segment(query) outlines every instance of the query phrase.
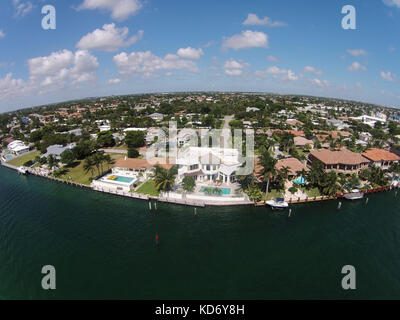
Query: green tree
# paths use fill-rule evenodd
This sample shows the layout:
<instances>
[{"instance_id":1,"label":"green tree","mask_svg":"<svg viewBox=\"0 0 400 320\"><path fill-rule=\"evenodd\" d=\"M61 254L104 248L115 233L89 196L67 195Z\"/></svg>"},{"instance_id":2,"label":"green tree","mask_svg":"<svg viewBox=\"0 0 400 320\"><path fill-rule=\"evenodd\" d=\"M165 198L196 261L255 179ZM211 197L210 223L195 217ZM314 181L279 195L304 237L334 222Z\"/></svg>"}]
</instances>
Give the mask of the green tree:
<instances>
[{"instance_id":1,"label":"green tree","mask_svg":"<svg viewBox=\"0 0 400 320\"><path fill-rule=\"evenodd\" d=\"M275 166L277 162L277 160L272 157L269 152L270 151L263 149L261 155L259 159L259 162L262 167L261 173L263 176L266 183L266 188L265 199L267 200L269 190L270 180L275 174L276 172Z\"/></svg>"},{"instance_id":2,"label":"green tree","mask_svg":"<svg viewBox=\"0 0 400 320\"><path fill-rule=\"evenodd\" d=\"M101 147L113 147L115 144L115 140L111 131L106 131L98 133L97 142Z\"/></svg>"},{"instance_id":3,"label":"green tree","mask_svg":"<svg viewBox=\"0 0 400 320\"><path fill-rule=\"evenodd\" d=\"M139 152L136 148L130 147L128 149L128 158L138 158L140 154Z\"/></svg>"},{"instance_id":4,"label":"green tree","mask_svg":"<svg viewBox=\"0 0 400 320\"><path fill-rule=\"evenodd\" d=\"M125 142L125 143L128 147L129 148L139 148L144 146L145 144L145 133L142 131L130 131L126 133Z\"/></svg>"},{"instance_id":5,"label":"green tree","mask_svg":"<svg viewBox=\"0 0 400 320\"><path fill-rule=\"evenodd\" d=\"M75 159L72 151L70 150L65 150L65 151L61 153L61 162L66 165L69 166L71 166L73 163Z\"/></svg>"},{"instance_id":6,"label":"green tree","mask_svg":"<svg viewBox=\"0 0 400 320\"><path fill-rule=\"evenodd\" d=\"M182 186L185 191L192 192L194 190L196 183L194 177L191 176L187 176L183 178L182 182Z\"/></svg>"},{"instance_id":7,"label":"green tree","mask_svg":"<svg viewBox=\"0 0 400 320\"><path fill-rule=\"evenodd\" d=\"M175 183L177 172L176 166L175 166L168 170L156 164L155 168L155 172L153 176L155 181L156 188L158 191L162 191L166 192L171 191Z\"/></svg>"}]
</instances>

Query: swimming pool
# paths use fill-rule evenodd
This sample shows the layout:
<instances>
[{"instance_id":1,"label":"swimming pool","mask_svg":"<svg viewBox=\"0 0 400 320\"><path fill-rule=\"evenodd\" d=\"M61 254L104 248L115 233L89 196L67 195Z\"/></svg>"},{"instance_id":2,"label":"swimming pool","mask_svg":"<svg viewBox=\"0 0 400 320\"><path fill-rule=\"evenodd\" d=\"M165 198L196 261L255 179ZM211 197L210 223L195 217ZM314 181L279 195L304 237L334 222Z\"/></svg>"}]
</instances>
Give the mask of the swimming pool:
<instances>
[{"instance_id":1,"label":"swimming pool","mask_svg":"<svg viewBox=\"0 0 400 320\"><path fill-rule=\"evenodd\" d=\"M119 176L115 176L115 178L114 179L110 179L110 176L108 179L112 181L115 181L125 183L131 183L134 179L132 178Z\"/></svg>"},{"instance_id":2,"label":"swimming pool","mask_svg":"<svg viewBox=\"0 0 400 320\"><path fill-rule=\"evenodd\" d=\"M223 188L207 187L203 187L200 189L200 193L201 192L208 194L207 191L209 188L211 191L210 195L211 194L217 194L216 190L218 189L222 191L221 192L220 194L225 195L230 195L231 193L231 189L229 188Z\"/></svg>"},{"instance_id":3,"label":"swimming pool","mask_svg":"<svg viewBox=\"0 0 400 320\"><path fill-rule=\"evenodd\" d=\"M6 157L5 155L6 159L11 160L9 159L13 159L13 156L11 155L6 155Z\"/></svg>"}]
</instances>

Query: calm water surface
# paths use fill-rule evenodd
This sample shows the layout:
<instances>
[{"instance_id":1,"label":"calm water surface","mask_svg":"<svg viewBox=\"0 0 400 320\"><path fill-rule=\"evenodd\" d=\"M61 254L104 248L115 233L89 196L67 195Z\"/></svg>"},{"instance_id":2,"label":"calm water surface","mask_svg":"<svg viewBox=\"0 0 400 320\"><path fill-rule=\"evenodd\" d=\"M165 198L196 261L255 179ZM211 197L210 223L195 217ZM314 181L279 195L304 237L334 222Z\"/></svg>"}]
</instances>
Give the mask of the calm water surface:
<instances>
[{"instance_id":1,"label":"calm water surface","mask_svg":"<svg viewBox=\"0 0 400 320\"><path fill-rule=\"evenodd\" d=\"M337 211L337 201L292 206L292 217L288 220L286 212L277 213L265 208L244 207L236 208L213 208L197 209L197 217L191 207L158 204L158 210L150 212L146 202L122 198L80 189L31 176L19 176L13 171L0 166L0 298L5 299L106 299L289 299L318 298L341 299L400 298L400 192L396 199L394 191L370 196L368 206L363 202L344 202L341 210ZM57 290L49 292L41 289L41 267L48 264L54 265L57 271ZM341 268L349 264L357 268L357 290L349 292L341 289ZM155 234L160 235L160 246L155 246Z\"/></svg>"}]
</instances>

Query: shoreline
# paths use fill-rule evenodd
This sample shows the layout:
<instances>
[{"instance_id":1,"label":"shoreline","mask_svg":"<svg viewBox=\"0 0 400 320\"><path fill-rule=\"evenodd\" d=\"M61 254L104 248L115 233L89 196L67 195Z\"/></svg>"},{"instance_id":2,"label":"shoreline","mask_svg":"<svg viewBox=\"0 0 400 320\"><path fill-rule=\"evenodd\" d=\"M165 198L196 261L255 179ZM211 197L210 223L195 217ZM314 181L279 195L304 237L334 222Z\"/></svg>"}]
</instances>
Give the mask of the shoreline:
<instances>
[{"instance_id":1,"label":"shoreline","mask_svg":"<svg viewBox=\"0 0 400 320\"><path fill-rule=\"evenodd\" d=\"M92 191L114 195L121 197L148 201L150 210L152 206L151 201L173 204L187 206L204 208L208 206L215 207L231 207L244 206L267 207L265 201L255 202L250 201L246 202L229 203L229 201L225 202L221 201L220 203L203 200L186 200L168 197L158 197L129 192L120 192L109 189L107 190L103 188L98 188L65 180L60 179L50 176L37 173L30 168L28 168L27 172L32 175L50 180L61 183L64 183L79 188L84 188L92 190ZM345 193L334 196L326 196L312 197L304 199L294 199L292 198L287 201L290 204L312 203L333 200L339 200L344 198ZM399 189L399 186L387 186L373 189L361 190L365 194L370 194L398 189ZM15 171L18 171L18 167L8 164L5 162L1 162L2 166Z\"/></svg>"},{"instance_id":2,"label":"shoreline","mask_svg":"<svg viewBox=\"0 0 400 320\"><path fill-rule=\"evenodd\" d=\"M255 205L254 202L233 202L229 203L229 201L223 202L224 201L219 202L221 203L204 200L196 200L180 199L168 197L158 197L129 192L119 192L114 190L94 187L91 186L56 178L48 175L40 174L34 171L30 168L27 168L27 173L39 177L53 181L69 185L80 188L84 188L92 190L92 191L115 195L122 197L148 201L150 204L152 200L159 202L167 203L171 204L189 206L203 208L207 206L220 207L240 206L244 206ZM18 167L9 164L5 162L1 162L2 166L15 171L18 171Z\"/></svg>"}]
</instances>

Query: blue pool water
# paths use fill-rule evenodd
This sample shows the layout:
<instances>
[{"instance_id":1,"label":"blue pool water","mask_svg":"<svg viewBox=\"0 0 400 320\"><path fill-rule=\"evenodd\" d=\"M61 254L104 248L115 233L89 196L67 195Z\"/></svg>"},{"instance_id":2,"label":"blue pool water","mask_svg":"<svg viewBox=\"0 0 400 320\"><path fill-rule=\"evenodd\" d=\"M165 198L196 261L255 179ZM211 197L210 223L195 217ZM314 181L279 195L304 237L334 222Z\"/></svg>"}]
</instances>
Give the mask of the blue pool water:
<instances>
[{"instance_id":1,"label":"blue pool water","mask_svg":"<svg viewBox=\"0 0 400 320\"><path fill-rule=\"evenodd\" d=\"M225 195L230 195L231 193L231 189L229 188L210 188L214 190L215 189L219 189L223 192L220 194ZM206 193L206 191L207 187L202 187L200 190L200 192Z\"/></svg>"},{"instance_id":2,"label":"blue pool water","mask_svg":"<svg viewBox=\"0 0 400 320\"><path fill-rule=\"evenodd\" d=\"M117 177L114 181L122 182L125 183L129 183L133 181L135 179L127 177L117 176Z\"/></svg>"},{"instance_id":3,"label":"blue pool water","mask_svg":"<svg viewBox=\"0 0 400 320\"><path fill-rule=\"evenodd\" d=\"M11 155L6 155L6 159L10 160L11 159L14 157Z\"/></svg>"}]
</instances>

